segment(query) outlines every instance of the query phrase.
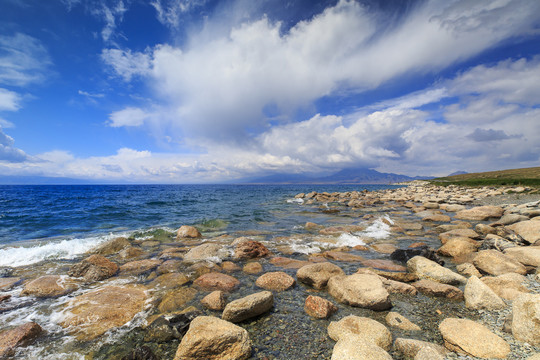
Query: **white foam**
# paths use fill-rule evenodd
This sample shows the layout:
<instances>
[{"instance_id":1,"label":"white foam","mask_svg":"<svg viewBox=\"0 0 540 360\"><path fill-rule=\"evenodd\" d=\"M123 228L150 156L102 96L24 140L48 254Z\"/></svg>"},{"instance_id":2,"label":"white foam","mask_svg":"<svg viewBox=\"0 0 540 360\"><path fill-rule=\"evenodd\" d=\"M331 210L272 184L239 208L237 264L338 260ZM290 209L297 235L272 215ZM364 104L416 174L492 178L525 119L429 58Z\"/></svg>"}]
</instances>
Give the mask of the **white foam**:
<instances>
[{"instance_id":1,"label":"white foam","mask_svg":"<svg viewBox=\"0 0 540 360\"><path fill-rule=\"evenodd\" d=\"M339 237L337 243L336 242L336 247L347 246L352 247L360 245L366 245L366 244L362 239L361 237L348 233L342 233Z\"/></svg>"},{"instance_id":2,"label":"white foam","mask_svg":"<svg viewBox=\"0 0 540 360\"><path fill-rule=\"evenodd\" d=\"M390 226L386 222L391 224L395 223L387 216L384 216L377 219L363 231L356 233L358 235L375 239L383 239L387 238L390 234ZM387 220L385 221L382 220Z\"/></svg>"},{"instance_id":3,"label":"white foam","mask_svg":"<svg viewBox=\"0 0 540 360\"><path fill-rule=\"evenodd\" d=\"M292 199L286 199L287 203L294 203L303 204L304 202L304 200L300 198L296 198Z\"/></svg>"},{"instance_id":4,"label":"white foam","mask_svg":"<svg viewBox=\"0 0 540 360\"><path fill-rule=\"evenodd\" d=\"M72 259L87 252L98 245L110 239L112 235L100 237L92 237L81 239L75 239L56 241L49 240L49 241L32 246L8 247L0 249L0 266L6 266L15 267L28 265L40 262L45 260L64 259Z\"/></svg>"}]
</instances>

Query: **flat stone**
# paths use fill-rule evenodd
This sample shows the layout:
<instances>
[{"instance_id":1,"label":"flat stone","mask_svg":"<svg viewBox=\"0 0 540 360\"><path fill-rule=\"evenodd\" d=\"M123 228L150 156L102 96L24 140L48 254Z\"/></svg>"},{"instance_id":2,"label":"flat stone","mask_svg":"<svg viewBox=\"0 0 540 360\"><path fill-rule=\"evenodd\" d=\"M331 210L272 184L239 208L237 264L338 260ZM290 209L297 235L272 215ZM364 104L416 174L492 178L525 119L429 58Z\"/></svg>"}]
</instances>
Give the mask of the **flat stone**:
<instances>
[{"instance_id":1,"label":"flat stone","mask_svg":"<svg viewBox=\"0 0 540 360\"><path fill-rule=\"evenodd\" d=\"M441 214L432 214L430 215L429 215L422 217L422 220L428 222L450 222L451 220L450 216Z\"/></svg>"},{"instance_id":2,"label":"flat stone","mask_svg":"<svg viewBox=\"0 0 540 360\"><path fill-rule=\"evenodd\" d=\"M517 297L522 294L531 292L525 287L521 284L527 279L522 275L515 273L508 273L503 275L495 276L486 276L480 279L481 281L493 290L497 295L503 299L513 301Z\"/></svg>"},{"instance_id":3,"label":"flat stone","mask_svg":"<svg viewBox=\"0 0 540 360\"><path fill-rule=\"evenodd\" d=\"M384 254L390 254L394 252L394 251L398 249L395 245L391 244L382 243L380 244L371 244L371 248L375 251Z\"/></svg>"},{"instance_id":4,"label":"flat stone","mask_svg":"<svg viewBox=\"0 0 540 360\"><path fill-rule=\"evenodd\" d=\"M396 312L389 312L386 317L385 319L387 323L389 326L397 328L408 331L421 331L421 328L417 325L413 323L402 315Z\"/></svg>"},{"instance_id":5,"label":"flat stone","mask_svg":"<svg viewBox=\"0 0 540 360\"><path fill-rule=\"evenodd\" d=\"M14 355L16 347L27 346L43 333L43 329L35 322L29 322L11 329L2 331L0 334L0 358L10 357Z\"/></svg>"},{"instance_id":6,"label":"flat stone","mask_svg":"<svg viewBox=\"0 0 540 360\"><path fill-rule=\"evenodd\" d=\"M271 310L274 304L273 294L269 291L262 291L228 303L223 311L222 319L233 322L240 322L260 315Z\"/></svg>"},{"instance_id":7,"label":"flat stone","mask_svg":"<svg viewBox=\"0 0 540 360\"><path fill-rule=\"evenodd\" d=\"M415 256L407 262L407 267L408 271L416 275L420 278L436 281L442 283L453 285L461 284L465 284L467 280L466 278L432 261L421 256Z\"/></svg>"},{"instance_id":8,"label":"flat stone","mask_svg":"<svg viewBox=\"0 0 540 360\"><path fill-rule=\"evenodd\" d=\"M197 360L201 359L216 360L241 360L248 359L251 355L251 343L248 332L244 329L227 321L215 317L205 316L200 316L191 321L189 329L183 337L175 355L174 360Z\"/></svg>"},{"instance_id":9,"label":"flat stone","mask_svg":"<svg viewBox=\"0 0 540 360\"><path fill-rule=\"evenodd\" d=\"M455 217L456 219L469 220L483 221L492 218L499 218L503 215L504 211L501 207L497 206L480 206L478 207L474 207L470 209L460 211L456 213Z\"/></svg>"},{"instance_id":10,"label":"flat stone","mask_svg":"<svg viewBox=\"0 0 540 360\"><path fill-rule=\"evenodd\" d=\"M229 275L215 272L210 273L204 274L198 278L194 281L193 285L201 289L209 291L220 290L230 292L237 288L241 283L235 278Z\"/></svg>"},{"instance_id":11,"label":"flat stone","mask_svg":"<svg viewBox=\"0 0 540 360\"><path fill-rule=\"evenodd\" d=\"M412 284L416 289L424 294L432 296L441 297L445 297L449 299L456 300L462 300L464 296L462 291L458 288L447 284L443 284L438 282L426 279L422 279Z\"/></svg>"},{"instance_id":12,"label":"flat stone","mask_svg":"<svg viewBox=\"0 0 540 360\"><path fill-rule=\"evenodd\" d=\"M339 275L345 275L344 271L338 266L334 264L327 262L306 265L298 269L296 276L299 281L315 288L316 289L323 289L327 284L329 279L334 276Z\"/></svg>"},{"instance_id":13,"label":"flat stone","mask_svg":"<svg viewBox=\"0 0 540 360\"><path fill-rule=\"evenodd\" d=\"M471 229L455 229L439 234L439 240L440 238L442 244L444 244L449 240L456 237L464 237L472 239L480 239L480 235L475 231Z\"/></svg>"},{"instance_id":14,"label":"flat stone","mask_svg":"<svg viewBox=\"0 0 540 360\"><path fill-rule=\"evenodd\" d=\"M539 240L540 240L540 221L534 220L527 220L529 221L524 221L516 223L507 227L512 230L522 237L523 239L527 240L531 244Z\"/></svg>"},{"instance_id":15,"label":"flat stone","mask_svg":"<svg viewBox=\"0 0 540 360\"><path fill-rule=\"evenodd\" d=\"M540 246L528 246L524 247L518 246L520 247L515 247L509 248L504 251L504 254L511 257L513 259L524 265L538 267L540 267Z\"/></svg>"},{"instance_id":16,"label":"flat stone","mask_svg":"<svg viewBox=\"0 0 540 360\"><path fill-rule=\"evenodd\" d=\"M185 274L179 273L166 273L161 275L156 278L150 283L150 287L154 288L163 289L171 289L179 287L189 282L190 280Z\"/></svg>"},{"instance_id":17,"label":"flat stone","mask_svg":"<svg viewBox=\"0 0 540 360\"><path fill-rule=\"evenodd\" d=\"M382 282L376 275L360 274L354 274L349 276L343 275L338 275L329 279L328 284L329 293L338 301L353 306L368 308L374 310L386 310L392 306L389 298L389 294Z\"/></svg>"},{"instance_id":18,"label":"flat stone","mask_svg":"<svg viewBox=\"0 0 540 360\"><path fill-rule=\"evenodd\" d=\"M473 264L482 272L492 275L499 275L512 272L524 275L527 273L526 268L520 263L508 256L496 250L483 250L478 252L473 261Z\"/></svg>"},{"instance_id":19,"label":"flat stone","mask_svg":"<svg viewBox=\"0 0 540 360\"><path fill-rule=\"evenodd\" d=\"M65 295L75 291L78 287L77 283L72 280L68 277L64 275L45 275L29 282L25 285L21 293L24 296L33 296L41 298L50 297L57 297Z\"/></svg>"},{"instance_id":20,"label":"flat stone","mask_svg":"<svg viewBox=\"0 0 540 360\"><path fill-rule=\"evenodd\" d=\"M480 245L480 243L478 243L474 240L464 237L455 237L450 239L442 246L436 251L443 256L454 257L458 257L466 255L471 253L476 252Z\"/></svg>"},{"instance_id":21,"label":"flat stone","mask_svg":"<svg viewBox=\"0 0 540 360\"><path fill-rule=\"evenodd\" d=\"M162 262L161 260L151 259L144 259L146 260L141 260L129 262L121 266L120 267L120 275L138 275L146 273L158 267Z\"/></svg>"},{"instance_id":22,"label":"flat stone","mask_svg":"<svg viewBox=\"0 0 540 360\"><path fill-rule=\"evenodd\" d=\"M507 357L510 352L510 346L505 340L491 332L488 328L483 325L467 319L447 318L439 325L439 329L443 337L446 348L459 353L484 358L490 358L503 359Z\"/></svg>"},{"instance_id":23,"label":"flat stone","mask_svg":"<svg viewBox=\"0 0 540 360\"><path fill-rule=\"evenodd\" d=\"M367 359L374 360L392 360L392 357L384 350L380 347L367 341L360 337L351 335L351 336L344 337L336 343L333 349L331 360L363 360Z\"/></svg>"},{"instance_id":24,"label":"flat stone","mask_svg":"<svg viewBox=\"0 0 540 360\"><path fill-rule=\"evenodd\" d=\"M534 346L540 346L540 294L522 294L515 298L513 302L513 307L512 334L517 340L528 343Z\"/></svg>"},{"instance_id":25,"label":"flat stone","mask_svg":"<svg viewBox=\"0 0 540 360\"><path fill-rule=\"evenodd\" d=\"M467 308L476 309L482 309L493 310L505 308L506 306L505 302L488 286L477 277L472 275L467 282L464 292L465 302Z\"/></svg>"},{"instance_id":26,"label":"flat stone","mask_svg":"<svg viewBox=\"0 0 540 360\"><path fill-rule=\"evenodd\" d=\"M294 278L283 272L279 271L277 272L269 272L262 275L256 280L256 285L267 290L275 291L279 292L284 291L294 286L296 282Z\"/></svg>"},{"instance_id":27,"label":"flat stone","mask_svg":"<svg viewBox=\"0 0 540 360\"><path fill-rule=\"evenodd\" d=\"M317 296L309 295L306 299L304 307L305 312L310 316L315 318L322 319L326 319L336 312L337 312L338 308L331 302L327 300Z\"/></svg>"},{"instance_id":28,"label":"flat stone","mask_svg":"<svg viewBox=\"0 0 540 360\"><path fill-rule=\"evenodd\" d=\"M334 251L325 251L323 254L326 258L331 259L336 261L351 262L357 262L361 261L365 259L364 257L358 255L352 254L346 252L338 251L332 250Z\"/></svg>"},{"instance_id":29,"label":"flat stone","mask_svg":"<svg viewBox=\"0 0 540 360\"><path fill-rule=\"evenodd\" d=\"M338 341L343 338L352 335L356 335L360 337L365 341L370 342L380 347L385 350L389 350L392 344L392 336L390 331L382 324L372 319L365 317L361 317L353 315L349 315L338 321L332 321L329 325L327 330L329 335L333 340Z\"/></svg>"}]
</instances>

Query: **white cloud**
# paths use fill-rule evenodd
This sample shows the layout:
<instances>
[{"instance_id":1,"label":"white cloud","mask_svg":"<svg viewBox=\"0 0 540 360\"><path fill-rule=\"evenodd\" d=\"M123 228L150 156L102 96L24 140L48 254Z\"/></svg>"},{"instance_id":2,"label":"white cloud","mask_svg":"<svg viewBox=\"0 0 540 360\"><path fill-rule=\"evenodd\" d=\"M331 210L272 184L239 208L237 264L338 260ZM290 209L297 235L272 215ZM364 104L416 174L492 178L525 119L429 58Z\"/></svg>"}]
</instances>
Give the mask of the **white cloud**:
<instances>
[{"instance_id":1,"label":"white cloud","mask_svg":"<svg viewBox=\"0 0 540 360\"><path fill-rule=\"evenodd\" d=\"M27 35L20 33L13 35L0 35L0 84L16 86L26 86L26 85L40 82L44 80L46 75L46 71L52 63L47 50L39 40Z\"/></svg>"},{"instance_id":2,"label":"white cloud","mask_svg":"<svg viewBox=\"0 0 540 360\"><path fill-rule=\"evenodd\" d=\"M0 111L16 111L20 108L21 96L18 94L12 91L10 91L6 89L0 88Z\"/></svg>"},{"instance_id":3,"label":"white cloud","mask_svg":"<svg viewBox=\"0 0 540 360\"><path fill-rule=\"evenodd\" d=\"M164 25L170 28L177 29L182 21L181 16L195 8L203 6L208 0L155 0L150 3L155 8L157 15L157 19Z\"/></svg>"},{"instance_id":4,"label":"white cloud","mask_svg":"<svg viewBox=\"0 0 540 360\"><path fill-rule=\"evenodd\" d=\"M130 107L126 107L128 108L111 113L109 117L110 121L109 126L114 127L135 126L139 126L143 125L144 121L151 117L152 115L138 108Z\"/></svg>"},{"instance_id":5,"label":"white cloud","mask_svg":"<svg viewBox=\"0 0 540 360\"><path fill-rule=\"evenodd\" d=\"M0 163L5 162L10 163L14 163L23 162L29 160L29 158L23 151L19 149L14 147L14 142L13 138L9 136L4 133L0 126Z\"/></svg>"},{"instance_id":6,"label":"white cloud","mask_svg":"<svg viewBox=\"0 0 540 360\"><path fill-rule=\"evenodd\" d=\"M94 15L101 18L105 23L105 25L102 30L101 34L103 41L107 43L107 42L111 41L116 30L117 23L122 21L124 13L128 10L123 0L114 0L110 6L104 1L100 2L92 11Z\"/></svg>"},{"instance_id":7,"label":"white cloud","mask_svg":"<svg viewBox=\"0 0 540 360\"><path fill-rule=\"evenodd\" d=\"M111 49L103 49L101 56L101 59L107 64L113 67L114 71L126 81L130 81L135 76L145 75L149 72L150 62L149 55L142 53L133 53L129 50Z\"/></svg>"},{"instance_id":8,"label":"white cloud","mask_svg":"<svg viewBox=\"0 0 540 360\"><path fill-rule=\"evenodd\" d=\"M78 94L84 96L88 98L103 98L105 95L101 93L90 93L85 91L79 90L78 89Z\"/></svg>"}]
</instances>

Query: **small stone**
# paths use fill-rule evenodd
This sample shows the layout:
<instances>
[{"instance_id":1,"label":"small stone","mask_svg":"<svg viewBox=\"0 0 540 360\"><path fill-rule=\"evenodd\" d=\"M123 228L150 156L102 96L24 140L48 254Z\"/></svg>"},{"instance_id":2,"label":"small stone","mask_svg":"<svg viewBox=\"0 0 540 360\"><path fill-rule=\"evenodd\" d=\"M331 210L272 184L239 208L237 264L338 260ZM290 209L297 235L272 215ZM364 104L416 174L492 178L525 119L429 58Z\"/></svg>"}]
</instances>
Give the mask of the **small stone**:
<instances>
[{"instance_id":1,"label":"small stone","mask_svg":"<svg viewBox=\"0 0 540 360\"><path fill-rule=\"evenodd\" d=\"M471 263L463 263L456 266L456 268L457 272L461 274L468 277L475 276L479 278L483 276L482 275L475 266Z\"/></svg>"},{"instance_id":2,"label":"small stone","mask_svg":"<svg viewBox=\"0 0 540 360\"><path fill-rule=\"evenodd\" d=\"M283 272L270 272L263 275L259 277L256 281L256 285L267 290L277 291L279 292L284 291L294 286L295 282L294 278Z\"/></svg>"},{"instance_id":3,"label":"small stone","mask_svg":"<svg viewBox=\"0 0 540 360\"><path fill-rule=\"evenodd\" d=\"M228 303L225 308L222 315L222 319L233 322L240 322L255 317L271 310L274 304L273 294L269 291L262 291Z\"/></svg>"},{"instance_id":4,"label":"small stone","mask_svg":"<svg viewBox=\"0 0 540 360\"><path fill-rule=\"evenodd\" d=\"M202 237L201 232L200 234L199 230L192 226L184 225L177 230L177 239L194 238L198 238Z\"/></svg>"},{"instance_id":5,"label":"small stone","mask_svg":"<svg viewBox=\"0 0 540 360\"><path fill-rule=\"evenodd\" d=\"M421 329L419 326L413 323L409 320L400 314L396 312L389 312L386 317L385 319L387 323L389 326L398 328L403 330L410 331L420 331Z\"/></svg>"},{"instance_id":6,"label":"small stone","mask_svg":"<svg viewBox=\"0 0 540 360\"><path fill-rule=\"evenodd\" d=\"M224 292L217 290L212 292L206 296L201 300L201 304L207 308L211 310L213 310L220 311L224 309L226 305L226 296Z\"/></svg>"},{"instance_id":7,"label":"small stone","mask_svg":"<svg viewBox=\"0 0 540 360\"><path fill-rule=\"evenodd\" d=\"M421 349L428 348L435 351L435 352L444 357L448 352L445 348L437 344L432 343L413 339L399 338L395 340L394 345L395 350L396 350L408 358L412 358L416 356Z\"/></svg>"},{"instance_id":8,"label":"small stone","mask_svg":"<svg viewBox=\"0 0 540 360\"><path fill-rule=\"evenodd\" d=\"M338 308L331 302L327 300L320 297L316 296L309 295L306 299L304 309L307 314L315 318L322 319L326 319L336 312L337 312Z\"/></svg>"},{"instance_id":9,"label":"small stone","mask_svg":"<svg viewBox=\"0 0 540 360\"><path fill-rule=\"evenodd\" d=\"M201 289L209 291L216 290L220 290L230 292L237 288L241 283L235 278L229 275L215 272L211 272L203 275L198 278L194 281L193 285Z\"/></svg>"},{"instance_id":10,"label":"small stone","mask_svg":"<svg viewBox=\"0 0 540 360\"><path fill-rule=\"evenodd\" d=\"M262 266L259 262L253 261L254 262L250 262L245 265L242 270L246 273L249 274L257 274L263 271L263 267Z\"/></svg>"},{"instance_id":11,"label":"small stone","mask_svg":"<svg viewBox=\"0 0 540 360\"><path fill-rule=\"evenodd\" d=\"M221 268L222 266L223 271L230 272L232 272L241 270L241 267L234 263L230 261L225 261L221 263Z\"/></svg>"}]
</instances>

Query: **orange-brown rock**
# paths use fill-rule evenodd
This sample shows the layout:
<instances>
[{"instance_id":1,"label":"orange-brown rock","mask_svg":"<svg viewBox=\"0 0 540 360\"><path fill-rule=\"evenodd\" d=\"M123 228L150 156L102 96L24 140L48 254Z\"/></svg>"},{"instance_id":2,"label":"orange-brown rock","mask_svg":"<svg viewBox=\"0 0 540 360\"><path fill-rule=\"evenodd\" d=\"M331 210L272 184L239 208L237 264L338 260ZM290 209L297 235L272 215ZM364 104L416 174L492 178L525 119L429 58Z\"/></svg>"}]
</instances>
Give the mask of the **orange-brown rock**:
<instances>
[{"instance_id":1,"label":"orange-brown rock","mask_svg":"<svg viewBox=\"0 0 540 360\"><path fill-rule=\"evenodd\" d=\"M203 290L211 291L216 290L220 290L230 292L237 288L241 283L235 278L229 275L215 272L211 272L203 275L198 278L194 281L193 285Z\"/></svg>"},{"instance_id":2,"label":"orange-brown rock","mask_svg":"<svg viewBox=\"0 0 540 360\"><path fill-rule=\"evenodd\" d=\"M73 277L82 277L87 282L91 282L103 280L112 277L117 273L119 268L117 264L100 255L96 254L85 259L81 262L72 266L67 274Z\"/></svg>"},{"instance_id":3,"label":"orange-brown rock","mask_svg":"<svg viewBox=\"0 0 540 360\"><path fill-rule=\"evenodd\" d=\"M351 262L356 262L364 260L365 258L361 256L345 252L332 250L333 251L325 251L323 254L326 258L338 261Z\"/></svg>"},{"instance_id":4,"label":"orange-brown rock","mask_svg":"<svg viewBox=\"0 0 540 360\"><path fill-rule=\"evenodd\" d=\"M268 255L269 253L268 249L262 243L252 240L248 240L250 241L245 241L240 243L236 246L235 253L235 257L239 259L251 259L264 257Z\"/></svg>"},{"instance_id":5,"label":"orange-brown rock","mask_svg":"<svg viewBox=\"0 0 540 360\"><path fill-rule=\"evenodd\" d=\"M6 357L13 356L15 351L16 347L24 346L28 345L40 335L44 331L36 322L30 322L20 325L15 328L3 331L0 334L0 358L4 358Z\"/></svg>"},{"instance_id":6,"label":"orange-brown rock","mask_svg":"<svg viewBox=\"0 0 540 360\"><path fill-rule=\"evenodd\" d=\"M417 290L427 295L439 297L444 297L455 300L462 300L464 297L463 291L456 287L449 285L426 279L422 279L412 284Z\"/></svg>"},{"instance_id":7,"label":"orange-brown rock","mask_svg":"<svg viewBox=\"0 0 540 360\"><path fill-rule=\"evenodd\" d=\"M166 313L175 311L180 309L187 303L193 299L197 293L197 290L189 287L183 287L178 289L167 292L159 304L158 309L161 313Z\"/></svg>"},{"instance_id":8,"label":"orange-brown rock","mask_svg":"<svg viewBox=\"0 0 540 360\"><path fill-rule=\"evenodd\" d=\"M6 277L4 278L0 278L0 290L4 290L3 291L11 289L12 287L21 282L22 279L18 277Z\"/></svg>"},{"instance_id":9,"label":"orange-brown rock","mask_svg":"<svg viewBox=\"0 0 540 360\"><path fill-rule=\"evenodd\" d=\"M66 276L54 275L46 275L31 281L25 285L20 295L28 296L43 297L57 297L65 295L76 290L79 286L75 282Z\"/></svg>"},{"instance_id":10,"label":"orange-brown rock","mask_svg":"<svg viewBox=\"0 0 540 360\"><path fill-rule=\"evenodd\" d=\"M228 272L232 272L241 270L241 267L234 263L230 261L225 261L221 263L221 267L223 270L224 271Z\"/></svg>"},{"instance_id":11,"label":"orange-brown rock","mask_svg":"<svg viewBox=\"0 0 540 360\"><path fill-rule=\"evenodd\" d=\"M177 230L177 239L194 238L198 238L202 237L202 236L198 229L192 226L184 225Z\"/></svg>"},{"instance_id":12,"label":"orange-brown rock","mask_svg":"<svg viewBox=\"0 0 540 360\"><path fill-rule=\"evenodd\" d=\"M338 309L336 305L329 301L318 296L309 295L306 299L304 309L307 314L315 318L322 319L326 319L336 312Z\"/></svg>"},{"instance_id":13,"label":"orange-brown rock","mask_svg":"<svg viewBox=\"0 0 540 360\"><path fill-rule=\"evenodd\" d=\"M257 274L263 271L263 269L262 265L258 262L254 261L255 262L249 262L244 266L242 270L246 273L249 274Z\"/></svg>"},{"instance_id":14,"label":"orange-brown rock","mask_svg":"<svg viewBox=\"0 0 540 360\"><path fill-rule=\"evenodd\" d=\"M296 281L289 275L284 272L279 271L277 272L269 272L262 275L255 281L257 286L267 290L277 291L279 292L284 291L294 286Z\"/></svg>"},{"instance_id":15,"label":"orange-brown rock","mask_svg":"<svg viewBox=\"0 0 540 360\"><path fill-rule=\"evenodd\" d=\"M144 259L146 260L141 260L129 262L125 264L120 267L120 275L139 275L150 271L154 269L160 265L162 261L154 259Z\"/></svg>"},{"instance_id":16,"label":"orange-brown rock","mask_svg":"<svg viewBox=\"0 0 540 360\"><path fill-rule=\"evenodd\" d=\"M397 250L398 249L395 245L391 244L383 243L379 243L381 244L372 244L371 247L374 251L384 254L390 254Z\"/></svg>"},{"instance_id":17,"label":"orange-brown rock","mask_svg":"<svg viewBox=\"0 0 540 360\"><path fill-rule=\"evenodd\" d=\"M223 291L217 290L216 290L207 295L201 300L201 304L207 308L211 310L220 311L224 309L226 305L226 301L227 301L226 295Z\"/></svg>"}]
</instances>

